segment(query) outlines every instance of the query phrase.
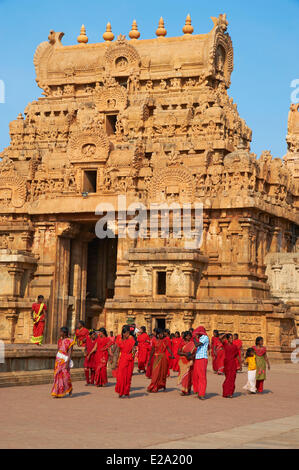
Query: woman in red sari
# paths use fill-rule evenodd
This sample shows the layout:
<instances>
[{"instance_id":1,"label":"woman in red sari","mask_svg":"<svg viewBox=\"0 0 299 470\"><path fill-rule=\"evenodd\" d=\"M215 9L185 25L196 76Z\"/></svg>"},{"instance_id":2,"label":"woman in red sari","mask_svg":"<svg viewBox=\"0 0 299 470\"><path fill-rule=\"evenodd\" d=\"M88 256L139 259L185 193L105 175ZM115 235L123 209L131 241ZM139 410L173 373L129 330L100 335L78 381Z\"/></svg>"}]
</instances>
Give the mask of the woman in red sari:
<instances>
[{"instance_id":1,"label":"woman in red sari","mask_svg":"<svg viewBox=\"0 0 299 470\"><path fill-rule=\"evenodd\" d=\"M89 335L86 339L85 348L85 354L84 369L86 381L86 385L92 384L93 385L94 384L95 370L96 366L95 359L95 352L91 353L93 350L96 343L97 337L95 330L92 330Z\"/></svg>"},{"instance_id":2,"label":"woman in red sari","mask_svg":"<svg viewBox=\"0 0 299 470\"><path fill-rule=\"evenodd\" d=\"M75 339L79 347L85 347L86 340L89 335L89 331L86 327L85 329L85 325L84 321L79 321L79 323L78 327L75 331Z\"/></svg>"},{"instance_id":3,"label":"woman in red sari","mask_svg":"<svg viewBox=\"0 0 299 470\"><path fill-rule=\"evenodd\" d=\"M107 365L109 354L108 350L111 345L111 340L109 339L105 328L100 328L98 337L96 340L95 346L87 357L89 358L95 352L95 386L100 387L106 386L108 382L107 375Z\"/></svg>"},{"instance_id":4,"label":"woman in red sari","mask_svg":"<svg viewBox=\"0 0 299 470\"><path fill-rule=\"evenodd\" d=\"M226 335L222 335L220 338L224 348L225 354L224 366L225 380L223 384L223 397L228 398L232 398L234 393L235 387L235 383L237 371L236 359L237 357L240 366L240 370L242 370L242 366L241 362L239 358L239 352L237 347L233 343L233 337L231 333Z\"/></svg>"},{"instance_id":5,"label":"woman in red sari","mask_svg":"<svg viewBox=\"0 0 299 470\"><path fill-rule=\"evenodd\" d=\"M237 347L238 348L240 361L242 362L243 350L242 345L243 347L243 344L239 337L237 333L235 333L234 336L233 345L234 343ZM239 371L239 363L237 359L236 358L237 371Z\"/></svg>"},{"instance_id":6,"label":"woman in red sari","mask_svg":"<svg viewBox=\"0 0 299 470\"><path fill-rule=\"evenodd\" d=\"M146 366L148 357L148 346L150 342L149 336L146 332L146 328L147 327L143 326L140 329L140 333L137 338L138 344L138 372L142 372L145 373Z\"/></svg>"},{"instance_id":7,"label":"woman in red sari","mask_svg":"<svg viewBox=\"0 0 299 470\"><path fill-rule=\"evenodd\" d=\"M210 350L212 358L212 367L215 374L217 374L218 370L217 364L216 353L215 348L216 350L216 345L219 340L219 332L218 330L214 330L213 332L213 336L211 340L211 350Z\"/></svg>"},{"instance_id":8,"label":"woman in red sari","mask_svg":"<svg viewBox=\"0 0 299 470\"><path fill-rule=\"evenodd\" d=\"M192 335L190 331L184 332L184 339L181 338L181 345L178 350L179 360L179 368L178 385L182 383L182 388L181 395L183 396L190 395L192 387L193 377L194 356L196 351L196 348L192 339Z\"/></svg>"},{"instance_id":9,"label":"woman in red sari","mask_svg":"<svg viewBox=\"0 0 299 470\"><path fill-rule=\"evenodd\" d=\"M169 369L169 361L166 352L168 352L169 358L173 358L171 351L169 347L169 343L168 338L164 336L163 330L157 329L157 340L153 346L148 364L150 364L152 358L154 355L154 360L153 364L151 384L149 386L147 390L152 393L156 393L160 389L166 390L166 382L167 376Z\"/></svg>"},{"instance_id":10,"label":"woman in red sari","mask_svg":"<svg viewBox=\"0 0 299 470\"><path fill-rule=\"evenodd\" d=\"M178 353L179 349L184 345L184 341L181 337L179 332L177 330L175 333L175 336L172 341L172 353L174 357L173 361L172 362L172 370L175 372L180 372L179 362L180 360L180 356Z\"/></svg>"},{"instance_id":11,"label":"woman in red sari","mask_svg":"<svg viewBox=\"0 0 299 470\"><path fill-rule=\"evenodd\" d=\"M270 364L267 355L266 347L263 346L263 337L257 337L255 346L253 346L254 352L255 350L256 360L256 383L257 393L263 393L264 381L266 378L266 363L270 371Z\"/></svg>"},{"instance_id":12,"label":"woman in red sari","mask_svg":"<svg viewBox=\"0 0 299 470\"><path fill-rule=\"evenodd\" d=\"M170 376L170 367L174 358L173 354L172 353L172 345L170 337L170 331L169 329L165 329L164 332L164 336L166 343L168 347L166 350L166 354L168 362L167 378L168 377Z\"/></svg>"},{"instance_id":13,"label":"woman in red sari","mask_svg":"<svg viewBox=\"0 0 299 470\"><path fill-rule=\"evenodd\" d=\"M41 344L43 340L43 336L45 325L45 320L47 308L44 302L44 298L41 294L38 297L38 303L33 303L32 306L32 318L34 323L33 328L33 334L31 338L30 342L34 344L41 345Z\"/></svg>"},{"instance_id":14,"label":"woman in red sari","mask_svg":"<svg viewBox=\"0 0 299 470\"><path fill-rule=\"evenodd\" d=\"M62 335L58 341L58 351L56 357L54 373L54 381L52 389L51 394L54 398L59 398L63 397L67 394L72 395L72 387L70 371L72 364L71 357L74 343L76 342L68 337L68 327L62 327L60 331Z\"/></svg>"},{"instance_id":15,"label":"woman in red sari","mask_svg":"<svg viewBox=\"0 0 299 470\"><path fill-rule=\"evenodd\" d=\"M214 335L212 339L211 353L213 358L213 370L219 375L224 375L224 365L225 355L224 346L222 342L219 337L219 333L218 330L214 330Z\"/></svg>"},{"instance_id":16,"label":"woman in red sari","mask_svg":"<svg viewBox=\"0 0 299 470\"><path fill-rule=\"evenodd\" d=\"M153 364L154 360L154 355L151 356L151 354L152 349L155 344L157 340L156 335L157 330L156 327L153 331L153 334L150 341L148 358L147 363L146 373L146 377L149 379L151 379L152 373ZM151 357L151 361L150 358L150 356Z\"/></svg>"},{"instance_id":17,"label":"woman in red sari","mask_svg":"<svg viewBox=\"0 0 299 470\"><path fill-rule=\"evenodd\" d=\"M130 333L130 326L126 325L122 329L122 333L121 337L117 337L116 343L119 351L119 355L117 371L117 380L115 388L115 391L119 394L119 398L125 397L129 397L132 377L133 373L134 365L135 346L135 342L134 338Z\"/></svg>"}]
</instances>

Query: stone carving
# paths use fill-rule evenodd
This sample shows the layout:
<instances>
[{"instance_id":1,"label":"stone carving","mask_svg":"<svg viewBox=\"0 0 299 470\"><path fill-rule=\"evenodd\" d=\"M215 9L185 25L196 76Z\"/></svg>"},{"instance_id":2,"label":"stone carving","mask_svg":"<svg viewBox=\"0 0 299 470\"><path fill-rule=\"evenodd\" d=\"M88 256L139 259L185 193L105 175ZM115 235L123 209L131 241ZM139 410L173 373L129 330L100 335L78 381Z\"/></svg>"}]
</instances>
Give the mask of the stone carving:
<instances>
[{"instance_id":1,"label":"stone carving","mask_svg":"<svg viewBox=\"0 0 299 470\"><path fill-rule=\"evenodd\" d=\"M106 134L103 130L99 129L98 132L90 130L80 131L76 131L72 132L71 136L69 141L68 148L69 157L71 161L95 161L104 162L107 160L109 151L109 141Z\"/></svg>"},{"instance_id":2,"label":"stone carving","mask_svg":"<svg viewBox=\"0 0 299 470\"><path fill-rule=\"evenodd\" d=\"M104 57L104 66L106 71L115 76L119 74L126 73L130 73L134 70L138 69L140 62L140 58L138 53L136 49L131 45L127 42L125 36L119 35L115 43L110 46L107 50Z\"/></svg>"},{"instance_id":3,"label":"stone carving","mask_svg":"<svg viewBox=\"0 0 299 470\"><path fill-rule=\"evenodd\" d=\"M0 162L0 206L2 210L7 207L11 204L15 208L23 206L25 202L27 193L25 180L18 174L15 168L13 161L6 156L4 156Z\"/></svg>"},{"instance_id":4,"label":"stone carving","mask_svg":"<svg viewBox=\"0 0 299 470\"><path fill-rule=\"evenodd\" d=\"M117 83L115 79L111 78L106 78L104 85L96 94L96 101L98 110L103 111L116 111L123 110L127 105L127 93L125 88Z\"/></svg>"},{"instance_id":5,"label":"stone carving","mask_svg":"<svg viewBox=\"0 0 299 470\"><path fill-rule=\"evenodd\" d=\"M288 151L283 161L265 150L259 158L250 151L252 134L227 91L233 67L233 52L226 15L213 18L214 27L208 34L192 35L191 19L186 20L183 37L164 39L166 31L161 20L157 39L141 41L134 22L130 42L121 34L114 43L110 24L104 34L105 43L86 44L87 37L84 30L79 37L80 45L65 46L61 43L62 33L50 32L49 41L38 46L34 58L37 84L42 88L42 98L31 102L10 124L10 144L0 155L0 246L2 255L5 250L29 253L37 262L36 274L23 274L29 279L27 291L22 291L24 308L28 309L29 301L44 285L45 295L51 297L50 324L61 326L59 318L66 319L69 299L76 308L77 318L85 318L88 326L105 325L110 329L119 329L129 315L153 329L158 315L172 328L182 330L203 322L212 334L213 327L239 332L247 347L256 335L263 335L276 353L280 354L280 342L286 344L292 336L296 305L289 308L279 302L281 297L289 302L294 292L298 271L293 255L297 249L299 158L299 106L294 104L290 108L287 139ZM170 215L170 228L158 227L158 238L117 239L97 240L94 233L95 211L97 203L115 203L119 194L126 195L128 204L138 201L149 207L151 203L166 203L174 206L191 205L191 224L205 258L195 248L185 248L186 237L176 238L177 219ZM266 265L269 252L289 255L292 267L282 275L281 262ZM4 319L11 301L7 297L0 304L0 323ZM164 294L158 294L159 277L167 283ZM49 332L49 341L57 340L55 330ZM202 218L195 210L201 203L203 207ZM9 280L8 265L1 270ZM116 234L120 228L117 223L113 229ZM16 268L15 279L21 276Z\"/></svg>"}]
</instances>

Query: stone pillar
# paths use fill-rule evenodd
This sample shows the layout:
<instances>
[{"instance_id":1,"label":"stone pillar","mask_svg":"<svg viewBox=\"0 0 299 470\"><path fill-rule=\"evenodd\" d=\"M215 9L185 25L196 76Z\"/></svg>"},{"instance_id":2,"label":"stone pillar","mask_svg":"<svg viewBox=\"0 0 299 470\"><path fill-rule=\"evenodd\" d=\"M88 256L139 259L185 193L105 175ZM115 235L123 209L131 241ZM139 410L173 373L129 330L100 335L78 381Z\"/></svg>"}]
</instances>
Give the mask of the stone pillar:
<instances>
[{"instance_id":1,"label":"stone pillar","mask_svg":"<svg viewBox=\"0 0 299 470\"><path fill-rule=\"evenodd\" d=\"M123 238L119 237L117 247L117 267L115 285L114 298L128 298L130 294L130 281L129 262L125 259L125 255L129 250L129 248L134 246L134 240L127 238ZM118 233L121 233L121 230L123 230L123 227L118 227Z\"/></svg>"},{"instance_id":2,"label":"stone pillar","mask_svg":"<svg viewBox=\"0 0 299 470\"><path fill-rule=\"evenodd\" d=\"M190 329L192 327L194 320L194 312L186 311L184 311L183 315L183 319L186 329L186 331Z\"/></svg>"},{"instance_id":3,"label":"stone pillar","mask_svg":"<svg viewBox=\"0 0 299 470\"><path fill-rule=\"evenodd\" d=\"M53 287L51 295L51 312L49 316L50 336L50 342L52 343L57 341L59 335L59 331L61 327L66 325L67 319L67 314L69 302L69 283L70 261L70 247L71 239L79 233L79 228L76 224L62 223L58 223L56 227L56 256L54 276Z\"/></svg>"},{"instance_id":4,"label":"stone pillar","mask_svg":"<svg viewBox=\"0 0 299 470\"><path fill-rule=\"evenodd\" d=\"M20 296L20 292L21 280L24 273L24 269L19 268L17 265L12 264L8 266L8 273L10 274L11 278L11 284L12 282L10 295L12 295L12 297L18 297Z\"/></svg>"},{"instance_id":5,"label":"stone pillar","mask_svg":"<svg viewBox=\"0 0 299 470\"><path fill-rule=\"evenodd\" d=\"M9 309L7 313L6 315L5 313L5 317L8 327L7 329L8 333L8 339L10 343L14 343L15 339L15 333L18 316L15 309Z\"/></svg>"},{"instance_id":6,"label":"stone pillar","mask_svg":"<svg viewBox=\"0 0 299 470\"><path fill-rule=\"evenodd\" d=\"M152 332L152 315L150 314L145 314L144 317L146 324L146 326L148 334L151 334Z\"/></svg>"}]
</instances>

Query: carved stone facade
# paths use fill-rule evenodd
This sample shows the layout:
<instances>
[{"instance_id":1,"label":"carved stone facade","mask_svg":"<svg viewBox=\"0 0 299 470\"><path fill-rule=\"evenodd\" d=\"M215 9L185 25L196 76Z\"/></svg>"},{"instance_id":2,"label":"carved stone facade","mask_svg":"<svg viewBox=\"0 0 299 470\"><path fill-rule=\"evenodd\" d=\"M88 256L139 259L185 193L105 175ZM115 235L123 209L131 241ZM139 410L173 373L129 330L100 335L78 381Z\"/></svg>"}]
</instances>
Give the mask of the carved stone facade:
<instances>
[{"instance_id":1,"label":"carved stone facade","mask_svg":"<svg viewBox=\"0 0 299 470\"><path fill-rule=\"evenodd\" d=\"M209 34L193 35L192 23L186 23L183 36L167 38L163 22L159 24L156 39L138 40L139 34L135 29L129 41L121 34L115 42L109 25L103 43L87 44L85 31L78 37L78 45L62 46L63 33L50 31L49 40L39 45L34 56L37 82L44 96L28 104L24 112L10 123L11 144L0 155L0 337L7 341L28 342L31 330L30 305L41 292L49 303L46 342L56 342L59 327L66 324L72 329L79 318L85 319L88 326L102 326L117 332L130 316L152 328L158 324L181 330L204 322L209 333L216 327L239 333L247 346L259 335L263 335L273 354L283 354L294 336L295 310L283 302L285 298L271 293L266 271L267 255L271 253L293 254L297 250L298 212L299 113L297 104L291 106L287 139L288 152L283 161L266 151L259 158L250 151L251 133L228 92L233 65L233 50L225 15L219 15ZM95 226L100 217L96 212L97 204L116 204L118 195L127 196L127 205L137 201L149 209L151 203L191 204L193 221L195 204L203 204L203 231L200 251L185 249L186 238L176 238L174 223L170 227L169 237L164 237L160 227L156 238L145 236L134 240L120 237L121 217L111 228L112 238L100 239L95 236Z\"/></svg>"}]
</instances>

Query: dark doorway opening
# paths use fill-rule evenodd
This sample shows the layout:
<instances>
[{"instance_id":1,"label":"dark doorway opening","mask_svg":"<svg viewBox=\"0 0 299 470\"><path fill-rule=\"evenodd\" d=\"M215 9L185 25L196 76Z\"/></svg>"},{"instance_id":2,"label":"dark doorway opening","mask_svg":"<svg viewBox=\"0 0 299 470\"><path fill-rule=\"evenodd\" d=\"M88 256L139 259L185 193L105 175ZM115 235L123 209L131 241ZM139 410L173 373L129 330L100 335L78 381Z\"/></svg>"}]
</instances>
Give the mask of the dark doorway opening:
<instances>
[{"instance_id":1,"label":"dark doorway opening","mask_svg":"<svg viewBox=\"0 0 299 470\"><path fill-rule=\"evenodd\" d=\"M161 272L157 272L157 295L166 295L166 272L164 271L159 271Z\"/></svg>"},{"instance_id":2,"label":"dark doorway opening","mask_svg":"<svg viewBox=\"0 0 299 470\"><path fill-rule=\"evenodd\" d=\"M110 115L106 115L106 131L107 135L112 135L116 133L116 126L117 118L117 114L112 114Z\"/></svg>"},{"instance_id":3,"label":"dark doorway opening","mask_svg":"<svg viewBox=\"0 0 299 470\"><path fill-rule=\"evenodd\" d=\"M156 328L163 329L167 328L166 327L166 323L164 318L157 318L156 321Z\"/></svg>"},{"instance_id":4,"label":"dark doorway opening","mask_svg":"<svg viewBox=\"0 0 299 470\"><path fill-rule=\"evenodd\" d=\"M92 193L96 193L97 191L97 171L95 170L88 171L90 170L84 172L83 191L85 192Z\"/></svg>"},{"instance_id":5,"label":"dark doorway opening","mask_svg":"<svg viewBox=\"0 0 299 470\"><path fill-rule=\"evenodd\" d=\"M98 317L103 311L106 299L114 297L114 286L116 277L117 255L117 238L111 239L110 238L102 239L103 240L96 238L88 244L87 269L86 305L86 323L88 328L95 327L93 323L94 319Z\"/></svg>"}]
</instances>

